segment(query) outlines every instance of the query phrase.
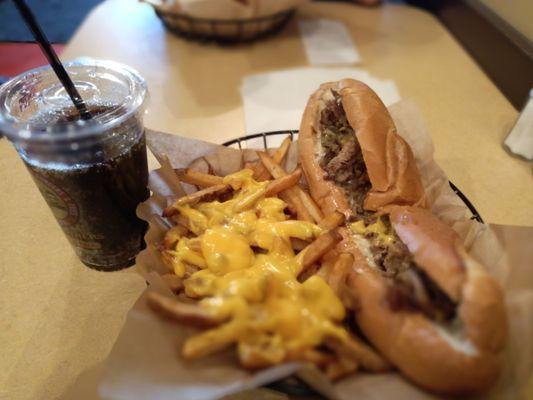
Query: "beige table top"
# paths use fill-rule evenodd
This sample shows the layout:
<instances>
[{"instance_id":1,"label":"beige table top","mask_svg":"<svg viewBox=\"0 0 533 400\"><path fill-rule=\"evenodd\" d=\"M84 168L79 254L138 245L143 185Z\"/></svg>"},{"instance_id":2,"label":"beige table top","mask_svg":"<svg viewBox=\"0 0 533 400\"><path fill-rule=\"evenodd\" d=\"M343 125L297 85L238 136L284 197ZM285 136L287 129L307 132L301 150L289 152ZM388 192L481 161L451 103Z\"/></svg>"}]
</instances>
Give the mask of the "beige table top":
<instances>
[{"instance_id":1,"label":"beige table top","mask_svg":"<svg viewBox=\"0 0 533 400\"><path fill-rule=\"evenodd\" d=\"M105 274L86 269L77 259L10 144L0 139L0 250L1 283L0 306L2 356L0 360L0 398L12 399L95 398L94 384L102 362L110 350L129 309L144 287L142 279L130 270L122 273ZM420 106L435 143L437 160L451 178L468 196L488 222L533 225L533 188L530 165L507 155L500 145L518 114L470 58L433 17L421 11L403 6L388 5L380 8L365 9L347 4L314 3L304 7L299 14L301 18L319 16L341 20L347 25L363 59L362 67L377 77L395 80L403 98L413 98ZM307 65L304 49L295 24L291 23L283 33L267 41L244 47L222 48L188 43L166 33L149 6L132 1L110 0L95 9L82 26L62 56L64 60L85 56L119 61L133 66L147 79L151 95L145 126L150 128L220 142L244 134L244 118L239 88L242 77L247 74Z\"/></svg>"}]
</instances>

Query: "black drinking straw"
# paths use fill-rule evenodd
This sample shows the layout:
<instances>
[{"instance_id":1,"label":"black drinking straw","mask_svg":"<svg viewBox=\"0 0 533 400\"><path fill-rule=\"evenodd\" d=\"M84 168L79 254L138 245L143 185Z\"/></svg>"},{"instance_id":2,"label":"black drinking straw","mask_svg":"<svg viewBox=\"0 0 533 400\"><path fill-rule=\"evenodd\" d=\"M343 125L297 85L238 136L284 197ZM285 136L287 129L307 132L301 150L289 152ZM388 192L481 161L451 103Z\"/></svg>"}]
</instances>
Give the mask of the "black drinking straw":
<instances>
[{"instance_id":1,"label":"black drinking straw","mask_svg":"<svg viewBox=\"0 0 533 400\"><path fill-rule=\"evenodd\" d=\"M27 5L24 0L13 0L16 6L23 17L27 25L32 32L34 37L55 73L67 92L83 120L91 119L92 117L85 103L78 92L70 77L66 71L50 43L43 32L29 7Z\"/></svg>"}]
</instances>

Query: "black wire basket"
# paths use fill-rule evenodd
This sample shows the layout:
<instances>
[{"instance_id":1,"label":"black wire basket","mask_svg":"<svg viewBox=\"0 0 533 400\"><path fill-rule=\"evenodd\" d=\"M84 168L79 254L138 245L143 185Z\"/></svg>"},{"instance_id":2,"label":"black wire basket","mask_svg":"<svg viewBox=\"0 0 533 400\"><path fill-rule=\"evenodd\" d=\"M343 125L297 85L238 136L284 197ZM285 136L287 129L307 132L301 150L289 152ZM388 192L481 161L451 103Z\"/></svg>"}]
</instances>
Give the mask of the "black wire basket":
<instances>
[{"instance_id":1,"label":"black wire basket","mask_svg":"<svg viewBox=\"0 0 533 400\"><path fill-rule=\"evenodd\" d=\"M149 2L147 2L153 6L156 14L163 22L166 28L171 32L186 39L201 42L213 42L222 45L230 45L255 41L277 33L285 26L295 13L294 9L286 10L275 14L247 19L227 19L227 20L204 18L199 18L175 12L165 10Z\"/></svg>"},{"instance_id":2,"label":"black wire basket","mask_svg":"<svg viewBox=\"0 0 533 400\"><path fill-rule=\"evenodd\" d=\"M240 137L225 142L221 145L241 149L256 149L261 148L265 149L278 147L285 137L290 136L292 140L296 140L298 136L298 130L281 130L248 135ZM266 385L265 387L273 391L298 398L305 397L314 400L325 399L324 397L296 375L294 375ZM472 214L471 218L481 223L485 223L476 209L466 196L451 182L448 183L455 193L462 201Z\"/></svg>"},{"instance_id":3,"label":"black wire basket","mask_svg":"<svg viewBox=\"0 0 533 400\"><path fill-rule=\"evenodd\" d=\"M267 132L249 135L233 139L223 143L224 146L233 147L244 149L246 148L255 149L263 147L264 149L277 147L286 136L290 136L291 140L295 140L298 134L298 130L284 130L278 131ZM485 223L474 206L464 194L451 182L448 183L454 192L462 201L472 214L471 218L481 223Z\"/></svg>"}]
</instances>

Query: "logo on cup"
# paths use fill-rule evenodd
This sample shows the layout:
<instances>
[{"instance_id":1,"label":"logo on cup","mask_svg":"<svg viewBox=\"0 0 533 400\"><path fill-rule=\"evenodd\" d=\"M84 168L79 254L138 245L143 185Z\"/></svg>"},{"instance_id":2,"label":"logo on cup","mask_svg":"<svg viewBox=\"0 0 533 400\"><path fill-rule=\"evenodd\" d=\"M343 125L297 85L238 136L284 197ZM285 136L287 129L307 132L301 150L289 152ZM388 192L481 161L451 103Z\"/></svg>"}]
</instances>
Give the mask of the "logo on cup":
<instances>
[{"instance_id":1,"label":"logo on cup","mask_svg":"<svg viewBox=\"0 0 533 400\"><path fill-rule=\"evenodd\" d=\"M77 205L70 195L64 190L48 179L44 176L34 171L32 171L38 182L37 183L42 194L45 199L46 200L59 224L63 226L70 226L76 224L79 218L79 209Z\"/></svg>"}]
</instances>

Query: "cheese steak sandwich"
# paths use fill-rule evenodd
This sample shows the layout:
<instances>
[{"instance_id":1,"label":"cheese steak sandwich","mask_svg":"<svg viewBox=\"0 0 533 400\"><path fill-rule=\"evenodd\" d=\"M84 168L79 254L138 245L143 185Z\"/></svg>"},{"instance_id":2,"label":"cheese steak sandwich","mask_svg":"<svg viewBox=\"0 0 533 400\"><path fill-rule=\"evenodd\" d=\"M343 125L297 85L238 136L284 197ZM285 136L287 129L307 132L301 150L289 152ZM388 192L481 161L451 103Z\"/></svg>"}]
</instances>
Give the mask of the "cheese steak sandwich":
<instances>
[{"instance_id":1,"label":"cheese steak sandwich","mask_svg":"<svg viewBox=\"0 0 533 400\"><path fill-rule=\"evenodd\" d=\"M409 379L427 389L442 393L461 394L481 391L492 385L498 376L506 333L506 318L502 290L482 266L466 253L456 232L428 211L419 172L408 144L400 137L386 108L375 93L361 82L347 79L337 82L324 84L310 98L303 117L299 138L299 158L312 195L326 215L338 210L347 217L346 227L340 230L343 238L336 250L341 253L351 253L354 260L352 268L346 273L344 289L348 291L358 327L370 342Z\"/></svg>"},{"instance_id":2,"label":"cheese steak sandwich","mask_svg":"<svg viewBox=\"0 0 533 400\"><path fill-rule=\"evenodd\" d=\"M392 119L381 101L370 88L360 82L346 79L337 83L325 83L311 97L303 115L298 144L301 164L312 195L326 214L337 210L352 218L360 218L390 203L425 206L424 191L411 149L407 143L397 134Z\"/></svg>"}]
</instances>

